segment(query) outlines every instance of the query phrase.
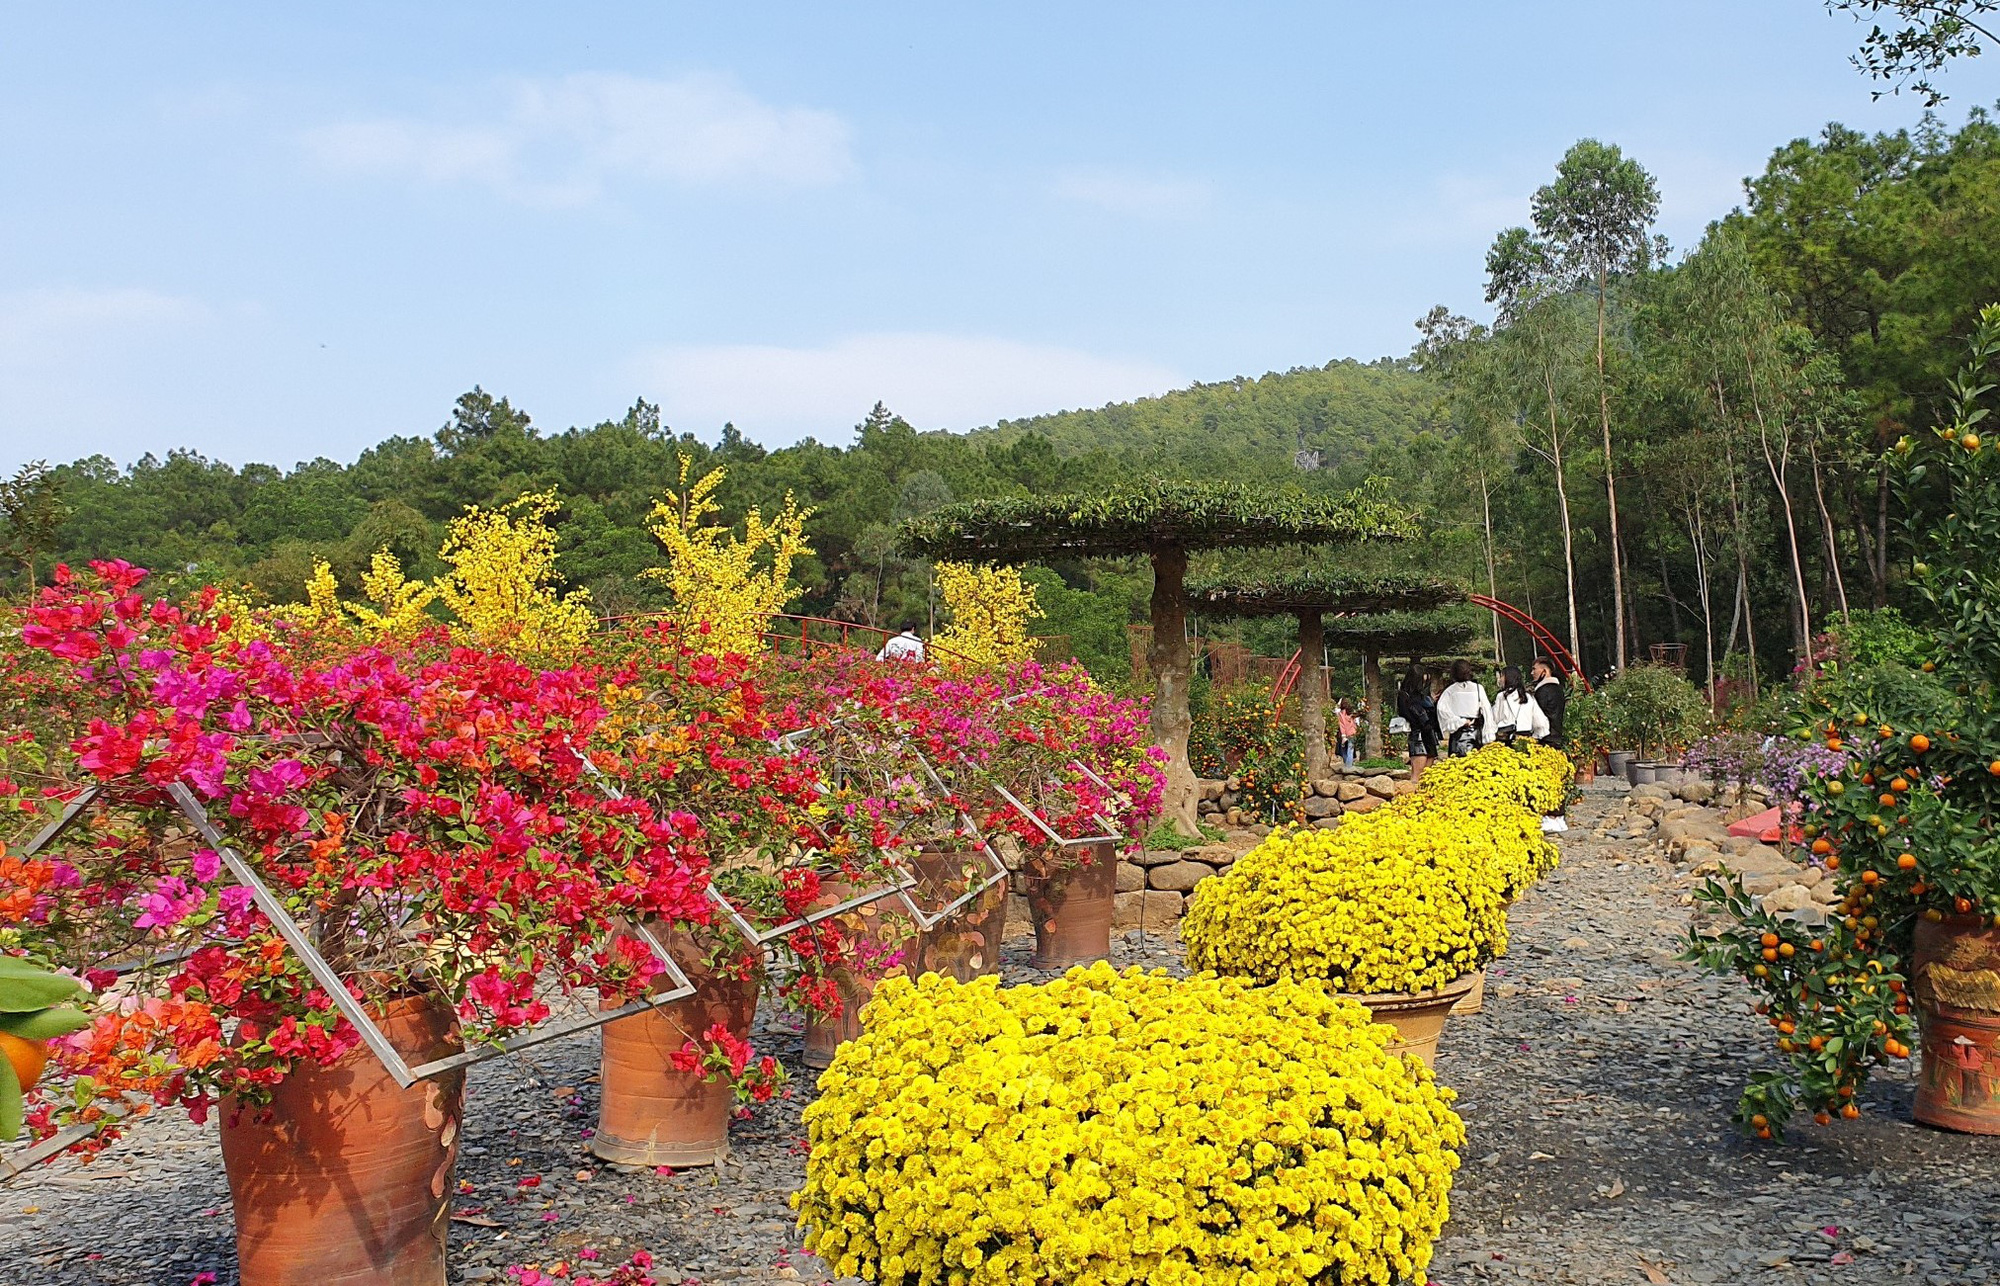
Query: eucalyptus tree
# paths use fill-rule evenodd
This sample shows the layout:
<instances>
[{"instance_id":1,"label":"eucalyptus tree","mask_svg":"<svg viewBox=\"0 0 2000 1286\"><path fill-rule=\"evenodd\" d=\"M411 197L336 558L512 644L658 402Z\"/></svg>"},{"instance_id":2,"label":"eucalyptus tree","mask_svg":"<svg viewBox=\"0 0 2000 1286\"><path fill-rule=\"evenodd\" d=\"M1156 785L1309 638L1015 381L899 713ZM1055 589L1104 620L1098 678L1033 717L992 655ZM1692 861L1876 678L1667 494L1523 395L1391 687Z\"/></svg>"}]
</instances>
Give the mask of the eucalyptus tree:
<instances>
[{"instance_id":1,"label":"eucalyptus tree","mask_svg":"<svg viewBox=\"0 0 2000 1286\"><path fill-rule=\"evenodd\" d=\"M1610 384L1607 369L1608 319L1613 283L1644 271L1665 249L1649 232L1659 209L1658 189L1651 175L1616 146L1585 138L1571 147L1559 163L1555 180L1537 190L1531 201L1532 230L1517 227L1502 231L1488 254L1488 297L1509 321L1551 296L1572 291L1587 292L1595 306L1595 376L1612 573L1616 664L1623 670L1628 654L1623 551L1619 517Z\"/></svg>"}]
</instances>

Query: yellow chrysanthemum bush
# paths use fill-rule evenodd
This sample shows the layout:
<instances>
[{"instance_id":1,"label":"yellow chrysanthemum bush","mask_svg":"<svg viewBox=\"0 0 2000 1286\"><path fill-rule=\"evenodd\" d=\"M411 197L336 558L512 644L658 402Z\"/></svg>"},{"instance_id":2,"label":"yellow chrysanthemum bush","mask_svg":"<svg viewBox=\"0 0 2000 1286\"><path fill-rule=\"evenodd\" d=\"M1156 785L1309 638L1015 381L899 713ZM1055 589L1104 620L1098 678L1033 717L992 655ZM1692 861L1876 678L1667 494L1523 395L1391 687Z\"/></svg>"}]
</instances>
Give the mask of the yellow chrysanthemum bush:
<instances>
[{"instance_id":1,"label":"yellow chrysanthemum bush","mask_svg":"<svg viewBox=\"0 0 2000 1286\"><path fill-rule=\"evenodd\" d=\"M1033 589L1013 567L947 562L935 565L936 588L949 613L950 624L933 639L940 655L987 668L998 668L1034 659L1034 644L1028 625L1044 616Z\"/></svg>"},{"instance_id":2,"label":"yellow chrysanthemum bush","mask_svg":"<svg viewBox=\"0 0 2000 1286\"><path fill-rule=\"evenodd\" d=\"M883 982L864 1015L865 1034L840 1048L805 1116L811 1147L804 1188L793 1197L811 1248L841 1274L919 1286L1148 1283L1152 1286L1380 1286L1421 1280L1444 1220L1464 1127L1425 1066L1384 1053L1392 1033L1354 1002L1309 985L1257 986L1208 974L1185 980L1100 963L1045 984L1002 988L990 977L965 985L935 974Z\"/></svg>"},{"instance_id":3,"label":"yellow chrysanthemum bush","mask_svg":"<svg viewBox=\"0 0 2000 1286\"><path fill-rule=\"evenodd\" d=\"M675 601L670 615L689 645L710 656L752 655L761 650L772 619L803 591L789 582L792 563L814 553L804 534L804 524L814 511L799 508L789 492L776 516L767 522L754 506L747 512L741 537L732 528L705 522L721 508L713 497L727 473L718 467L690 485L691 457L680 456L680 488L655 504L648 527L665 549L669 565L640 573L667 585Z\"/></svg>"},{"instance_id":4,"label":"yellow chrysanthemum bush","mask_svg":"<svg viewBox=\"0 0 2000 1286\"><path fill-rule=\"evenodd\" d=\"M471 506L450 523L441 554L452 570L433 583L438 597L459 621L455 633L473 644L525 656L563 658L580 649L597 625L586 590L557 593L556 534L546 521L559 506L554 490L526 494L497 510Z\"/></svg>"},{"instance_id":5,"label":"yellow chrysanthemum bush","mask_svg":"<svg viewBox=\"0 0 2000 1286\"><path fill-rule=\"evenodd\" d=\"M1335 829L1287 828L1274 832L1223 874L1198 883L1182 922L1189 967L1270 982L1281 979L1316 980L1350 993L1424 992L1445 986L1504 952L1507 939L1504 884L1494 867L1490 833L1439 811L1391 807L1347 819Z\"/></svg>"},{"instance_id":6,"label":"yellow chrysanthemum bush","mask_svg":"<svg viewBox=\"0 0 2000 1286\"><path fill-rule=\"evenodd\" d=\"M1396 803L1401 812L1439 810L1464 826L1480 828L1491 845L1491 863L1500 880L1504 897L1511 901L1558 865L1558 850L1541 829L1542 815L1561 811L1574 769L1563 753L1527 743L1490 746L1468 756L1446 760L1426 771L1420 791Z\"/></svg>"}]
</instances>

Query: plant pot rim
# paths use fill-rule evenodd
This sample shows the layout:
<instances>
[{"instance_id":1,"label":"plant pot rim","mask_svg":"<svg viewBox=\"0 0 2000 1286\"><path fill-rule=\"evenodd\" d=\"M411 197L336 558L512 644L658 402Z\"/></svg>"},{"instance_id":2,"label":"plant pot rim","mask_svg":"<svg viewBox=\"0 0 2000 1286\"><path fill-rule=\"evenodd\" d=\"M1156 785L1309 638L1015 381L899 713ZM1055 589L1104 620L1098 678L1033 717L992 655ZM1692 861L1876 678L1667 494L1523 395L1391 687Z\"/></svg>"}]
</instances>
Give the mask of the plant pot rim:
<instances>
[{"instance_id":1,"label":"plant pot rim","mask_svg":"<svg viewBox=\"0 0 2000 1286\"><path fill-rule=\"evenodd\" d=\"M1454 1003L1471 990L1480 976L1481 969L1473 969L1441 987L1430 991L1415 993L1394 992L1384 993L1339 993L1364 1004L1375 1010L1388 1010L1408 1008L1423 1008L1447 1002Z\"/></svg>"}]
</instances>

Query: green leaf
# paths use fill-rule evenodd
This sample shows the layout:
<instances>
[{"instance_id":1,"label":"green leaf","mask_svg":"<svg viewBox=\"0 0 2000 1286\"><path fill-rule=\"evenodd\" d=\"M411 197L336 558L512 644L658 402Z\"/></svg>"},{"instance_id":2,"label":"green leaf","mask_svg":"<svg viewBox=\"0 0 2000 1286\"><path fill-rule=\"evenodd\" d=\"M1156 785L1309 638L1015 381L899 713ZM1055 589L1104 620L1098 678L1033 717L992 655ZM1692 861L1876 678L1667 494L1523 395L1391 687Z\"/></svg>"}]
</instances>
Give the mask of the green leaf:
<instances>
[{"instance_id":1,"label":"green leaf","mask_svg":"<svg viewBox=\"0 0 2000 1286\"><path fill-rule=\"evenodd\" d=\"M51 973L16 957L0 957L0 1012L16 1013L38 1011L71 999L81 992L81 985L74 979Z\"/></svg>"},{"instance_id":2,"label":"green leaf","mask_svg":"<svg viewBox=\"0 0 2000 1286\"><path fill-rule=\"evenodd\" d=\"M92 1020L91 1015L81 1010L68 1007L58 1007L27 1014L0 1016L0 1030L24 1040L42 1041L54 1039L88 1027Z\"/></svg>"},{"instance_id":3,"label":"green leaf","mask_svg":"<svg viewBox=\"0 0 2000 1286\"><path fill-rule=\"evenodd\" d=\"M19 1137L24 1118L24 1105L23 1090L11 1064L6 1058L0 1058L0 1142L12 1142Z\"/></svg>"}]
</instances>

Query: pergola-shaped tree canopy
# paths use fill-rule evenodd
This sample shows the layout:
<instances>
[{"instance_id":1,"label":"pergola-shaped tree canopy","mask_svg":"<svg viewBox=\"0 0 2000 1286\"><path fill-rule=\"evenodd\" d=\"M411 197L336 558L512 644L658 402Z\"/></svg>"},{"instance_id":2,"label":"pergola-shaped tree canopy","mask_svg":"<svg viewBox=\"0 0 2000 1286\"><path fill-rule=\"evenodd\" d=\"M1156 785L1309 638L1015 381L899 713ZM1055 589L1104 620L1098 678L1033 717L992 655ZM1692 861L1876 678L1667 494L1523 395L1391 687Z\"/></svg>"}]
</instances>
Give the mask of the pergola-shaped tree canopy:
<instances>
[{"instance_id":1,"label":"pergola-shaped tree canopy","mask_svg":"<svg viewBox=\"0 0 2000 1286\"><path fill-rule=\"evenodd\" d=\"M1423 612L1390 612L1341 618L1327 624L1324 645L1361 652L1364 660L1364 680L1369 708L1367 747L1369 755L1380 754L1383 723L1380 660L1384 655L1403 655L1413 659L1465 650L1477 631L1476 621L1468 614L1445 611Z\"/></svg>"},{"instance_id":2,"label":"pergola-shaped tree canopy","mask_svg":"<svg viewBox=\"0 0 2000 1286\"><path fill-rule=\"evenodd\" d=\"M1331 767L1325 728L1323 662L1325 644L1324 617L1363 613L1417 613L1464 600L1467 590L1450 580L1411 574L1358 574L1315 568L1304 568L1261 576L1201 578L1188 586L1189 599L1198 609L1234 616L1294 615L1299 625L1301 715L1304 734L1304 767L1308 780L1323 777ZM1379 738L1371 715L1371 750L1379 750Z\"/></svg>"},{"instance_id":3,"label":"pergola-shaped tree canopy","mask_svg":"<svg viewBox=\"0 0 2000 1286\"><path fill-rule=\"evenodd\" d=\"M1414 518L1388 501L1382 487L1373 484L1350 493L1326 495L1296 487L1262 488L1239 484L1148 477L1099 493L993 499L952 504L903 524L903 542L915 552L934 559L1018 563L1067 558L1147 554L1154 572L1149 660L1155 683L1152 711L1154 739L1168 754L1165 815L1187 834L1196 834L1196 783L1187 757L1189 654L1185 636L1187 559L1190 550L1334 544L1404 537L1414 532Z\"/></svg>"}]
</instances>

